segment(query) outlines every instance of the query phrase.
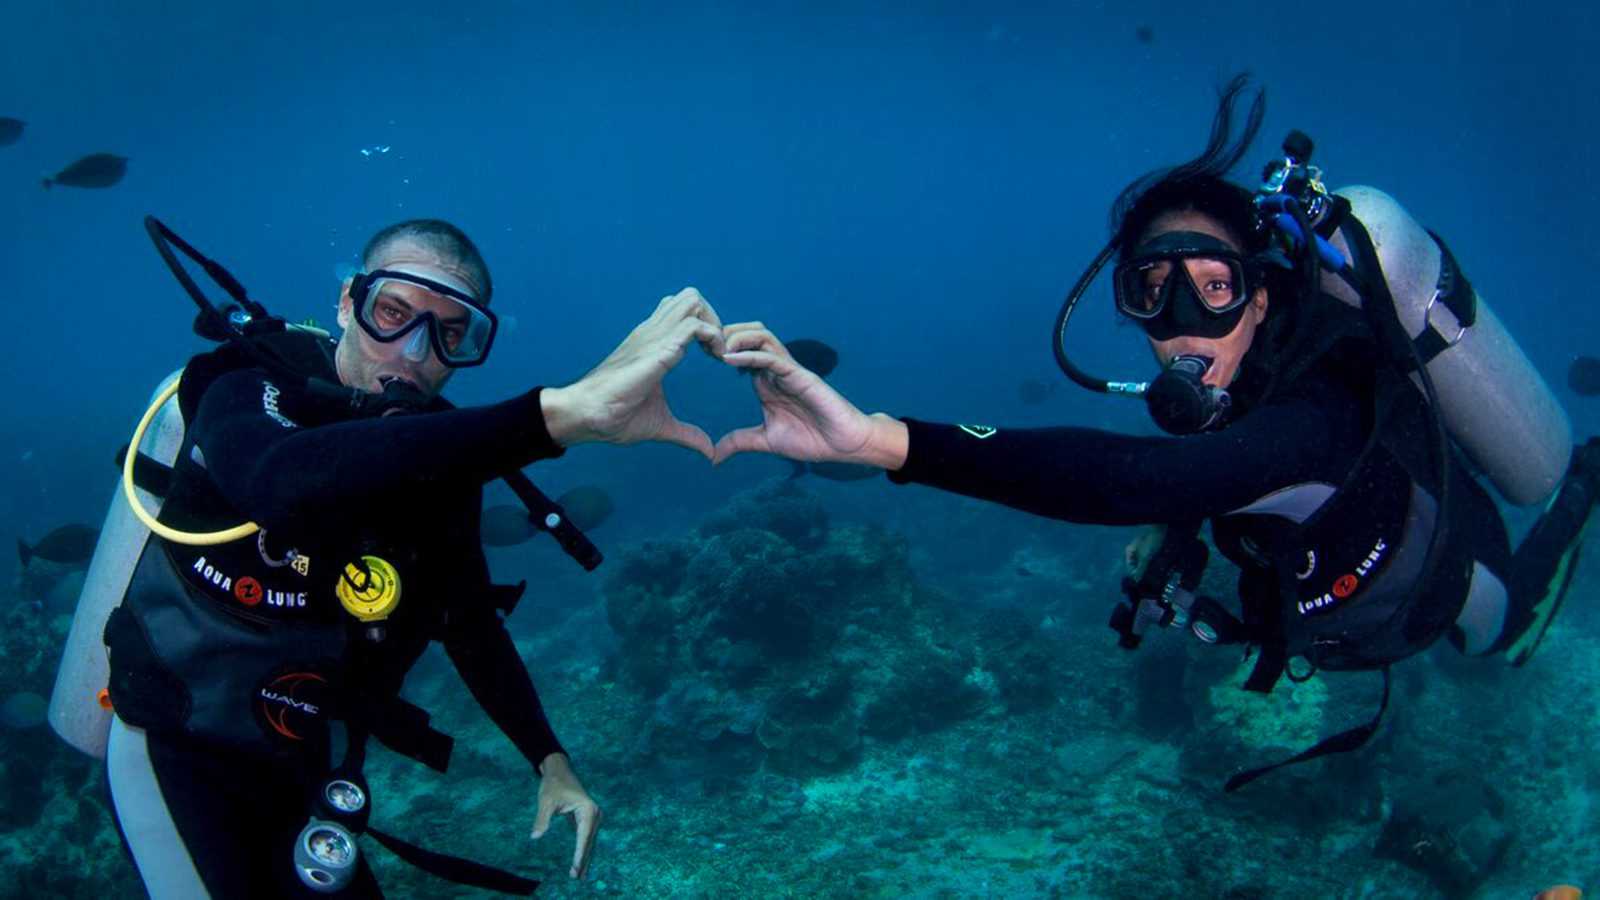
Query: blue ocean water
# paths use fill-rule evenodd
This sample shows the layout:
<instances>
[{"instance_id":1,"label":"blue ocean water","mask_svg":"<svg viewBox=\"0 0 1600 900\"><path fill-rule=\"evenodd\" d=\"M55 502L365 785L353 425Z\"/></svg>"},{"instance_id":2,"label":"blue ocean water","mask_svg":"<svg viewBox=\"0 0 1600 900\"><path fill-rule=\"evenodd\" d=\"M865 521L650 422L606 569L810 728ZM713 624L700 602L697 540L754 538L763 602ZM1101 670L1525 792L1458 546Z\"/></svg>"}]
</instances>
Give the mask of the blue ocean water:
<instances>
[{"instance_id":1,"label":"blue ocean water","mask_svg":"<svg viewBox=\"0 0 1600 900\"><path fill-rule=\"evenodd\" d=\"M1105 238L1107 207L1123 183L1202 147L1219 84L1245 69L1268 91L1267 127L1239 176L1249 179L1290 127L1311 133L1330 183L1379 185L1448 239L1466 271L1561 399L1579 436L1600 431L1600 406L1567 390L1566 366L1600 336L1600 311L1588 301L1597 235L1593 144L1600 14L1580 3L1373 3L1288 7L1241 3L884 4L120 4L68 2L0 10L0 114L28 121L23 139L0 149L0 245L14 317L0 401L0 517L30 542L64 522L98 523L112 497L112 460L157 381L204 345L188 331L193 309L154 255L139 220L152 212L232 271L275 312L331 323L339 279L372 231L403 217L443 216L473 234L492 267L505 328L490 364L452 383L456 403L482 403L582 376L664 295L694 284L728 321L760 319L782 336L824 338L842 357L830 381L862 408L936 420L1150 430L1140 407L1063 387L1036 405L1018 395L1024 380L1060 381L1047 344L1056 304ZM1428 778L1475 771L1513 849L1484 875L1484 896L1521 896L1557 881L1600 885L1600 845L1591 826L1600 770L1582 756L1600 728L1589 692L1600 663L1591 571L1537 663L1510 675L1441 658L1412 663L1411 690L1385 746L1315 776L1367 799L1345 808L1325 795L1297 806L1291 790L1224 802L1200 757L1226 703L1191 685L1195 724L1156 739L1138 730L1135 693L1163 683L1114 650L1105 627L1127 531L1070 527L913 488L875 481L805 487L847 543L868 523L904 544L844 552L907 560L905 581L860 590L932 590L950 607L944 641L979 674L997 668L959 648L976 613L1025 624L1037 648L1059 650L1041 703L998 703L889 736L868 734L845 766L664 751L649 736L679 721L626 677L627 642L606 611L629 586L581 574L544 542L490 554L497 576L534 579L534 595L511 622L563 740L608 817L589 887L562 886L565 830L526 846L534 782L434 660L410 688L454 706L444 718L503 759L427 788L472 812L474 840L505 842L497 863L546 872L556 890L641 896L828 895L1164 895L1184 884L1197 896L1429 896L1439 881L1373 852L1387 823ZM530 471L552 494L581 483L605 487L618 513L596 536L618 568L645 541L709 542L703 525L789 471L781 461L745 457L715 470L675 447L583 448ZM13 846L106 843L103 807L0 821L0 866L49 880L56 895L136 889L129 864L111 852L70 868L41 862ZM745 380L694 356L667 383L675 410L716 436L757 416ZM1146 378L1152 365L1135 332L1115 325L1101 289L1082 316L1086 366ZM130 157L127 178L110 190L39 189L39 177L97 150ZM53 769L48 785L91 796L103 782L85 760L74 778ZM405 896L454 895L396 869ZM401 796L423 778L395 763L384 783ZM55 746L45 730L9 731L4 740ZM15 625L28 598L21 587L0 601ZM856 663L813 659L816 678ZM1358 679L1350 709L1363 710L1372 685ZM0 663L22 673L20 637ZM1235 660L1188 670L1228 675Z\"/></svg>"}]
</instances>

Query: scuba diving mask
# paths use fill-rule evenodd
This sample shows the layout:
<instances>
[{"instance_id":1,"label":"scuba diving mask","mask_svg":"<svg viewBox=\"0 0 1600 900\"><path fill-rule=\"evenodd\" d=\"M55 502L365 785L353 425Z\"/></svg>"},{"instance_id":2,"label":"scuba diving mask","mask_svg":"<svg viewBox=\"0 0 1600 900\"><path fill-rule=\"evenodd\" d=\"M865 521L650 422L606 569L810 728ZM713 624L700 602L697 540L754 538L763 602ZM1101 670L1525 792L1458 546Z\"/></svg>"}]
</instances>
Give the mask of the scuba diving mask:
<instances>
[{"instance_id":1,"label":"scuba diving mask","mask_svg":"<svg viewBox=\"0 0 1600 900\"><path fill-rule=\"evenodd\" d=\"M1225 337L1236 328L1262 278L1262 265L1272 263L1271 257L1249 258L1214 236L1196 232L1173 232L1160 235L1139 246L1114 269L1113 290L1118 310L1136 321L1150 338L1160 341L1184 335L1213 339ZM1158 426L1172 434L1190 434L1219 427L1227 422L1232 399L1226 390L1205 385L1202 379L1214 361L1194 354L1173 359L1152 382L1112 382L1091 377L1071 362L1065 350L1065 331L1073 309L1100 272L1117 253L1119 246L1114 240L1101 251L1069 293L1055 322L1053 349L1063 371L1078 384L1095 391L1143 398Z\"/></svg>"},{"instance_id":2,"label":"scuba diving mask","mask_svg":"<svg viewBox=\"0 0 1600 900\"><path fill-rule=\"evenodd\" d=\"M1259 280L1251 275L1252 264L1226 243L1210 235L1194 232L1165 233L1140 246L1115 269L1113 287L1118 310L1136 321L1153 340L1168 340L1183 335L1214 339L1224 337L1236 328Z\"/></svg>"},{"instance_id":3,"label":"scuba diving mask","mask_svg":"<svg viewBox=\"0 0 1600 900\"><path fill-rule=\"evenodd\" d=\"M396 269L381 269L368 273L359 273L352 278L349 291L360 327L369 336L382 344L406 340L401 352L411 361L420 363L426 359L430 347L443 365L452 368L476 366L485 362L497 329L497 318L475 296L464 290L421 275ZM422 305L429 298L443 303L438 312Z\"/></svg>"}]
</instances>

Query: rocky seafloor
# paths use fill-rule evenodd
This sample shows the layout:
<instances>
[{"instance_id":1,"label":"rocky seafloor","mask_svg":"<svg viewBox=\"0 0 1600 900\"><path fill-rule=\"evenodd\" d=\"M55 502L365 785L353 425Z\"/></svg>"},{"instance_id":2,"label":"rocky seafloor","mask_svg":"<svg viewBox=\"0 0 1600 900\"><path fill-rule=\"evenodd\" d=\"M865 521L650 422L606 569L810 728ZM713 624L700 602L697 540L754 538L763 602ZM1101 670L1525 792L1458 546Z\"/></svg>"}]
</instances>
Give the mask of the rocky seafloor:
<instances>
[{"instance_id":1,"label":"rocky seafloor","mask_svg":"<svg viewBox=\"0 0 1600 900\"><path fill-rule=\"evenodd\" d=\"M378 826L417 842L547 879L540 893L553 896L718 897L1524 897L1555 882L1600 886L1599 755L1600 614L1594 608L1597 568L1581 570L1563 615L1529 666L1463 659L1444 644L1395 668L1391 709L1376 737L1362 750L1282 770L1229 795L1221 785L1237 769L1279 760L1372 715L1380 689L1377 675L1319 675L1262 697L1237 689L1248 669L1237 649L1206 647L1178 632L1153 634L1137 652L1120 651L1105 621L1121 577L1121 548L1132 532L1058 526L955 498L907 501L939 505L923 528L855 523L793 481L741 494L691 532L616 548L610 563L581 588L530 597L510 622L558 731L606 817L588 881L567 881L572 827L560 821L540 843L527 840L537 786L528 766L474 705L440 654L425 658L406 688L458 742L450 773L441 775L378 749L369 763ZM22 714L0 725L0 896L123 897L141 893L110 826L101 771ZM66 613L15 601L1 608L0 671L11 694L48 694ZM483 896L424 876L366 844L392 897ZM1214 562L1207 588L1225 593L1228 567Z\"/></svg>"}]
</instances>

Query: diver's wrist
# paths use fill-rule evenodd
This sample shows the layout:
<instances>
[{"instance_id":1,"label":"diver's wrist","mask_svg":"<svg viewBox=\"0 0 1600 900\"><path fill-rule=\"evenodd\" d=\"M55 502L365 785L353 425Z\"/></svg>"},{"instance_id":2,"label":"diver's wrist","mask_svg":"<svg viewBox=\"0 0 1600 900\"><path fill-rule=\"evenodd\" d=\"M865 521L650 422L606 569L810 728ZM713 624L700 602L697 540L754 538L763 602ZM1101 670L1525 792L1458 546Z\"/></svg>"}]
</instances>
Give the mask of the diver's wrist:
<instances>
[{"instance_id":1,"label":"diver's wrist","mask_svg":"<svg viewBox=\"0 0 1600 900\"><path fill-rule=\"evenodd\" d=\"M905 464L909 448L909 432L903 421L883 413L876 413L868 416L870 427L867 442L852 461L874 466L892 471L902 468Z\"/></svg>"},{"instance_id":2,"label":"diver's wrist","mask_svg":"<svg viewBox=\"0 0 1600 900\"><path fill-rule=\"evenodd\" d=\"M540 762L536 768L541 777L545 777L555 774L571 774L570 760L563 751L556 751L545 756Z\"/></svg>"},{"instance_id":3,"label":"diver's wrist","mask_svg":"<svg viewBox=\"0 0 1600 900\"><path fill-rule=\"evenodd\" d=\"M561 447L567 447L586 440L585 416L580 399L573 386L545 388L540 392L540 404L546 428L554 442Z\"/></svg>"}]
</instances>

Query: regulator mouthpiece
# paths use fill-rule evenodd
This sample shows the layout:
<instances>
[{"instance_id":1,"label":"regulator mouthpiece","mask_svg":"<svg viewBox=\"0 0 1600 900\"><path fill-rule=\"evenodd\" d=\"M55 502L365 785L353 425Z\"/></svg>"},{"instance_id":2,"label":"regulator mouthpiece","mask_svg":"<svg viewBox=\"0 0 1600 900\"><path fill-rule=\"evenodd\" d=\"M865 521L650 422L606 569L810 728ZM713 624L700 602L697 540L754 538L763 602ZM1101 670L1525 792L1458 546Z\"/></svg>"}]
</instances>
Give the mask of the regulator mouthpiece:
<instances>
[{"instance_id":1,"label":"regulator mouthpiece","mask_svg":"<svg viewBox=\"0 0 1600 900\"><path fill-rule=\"evenodd\" d=\"M1205 385L1201 380L1214 362L1209 358L1197 356L1181 356L1174 359L1163 372L1152 381L1145 397L1152 418L1159 427L1170 434L1183 435L1198 433L1221 425L1231 405L1231 398L1225 389Z\"/></svg>"}]
</instances>

